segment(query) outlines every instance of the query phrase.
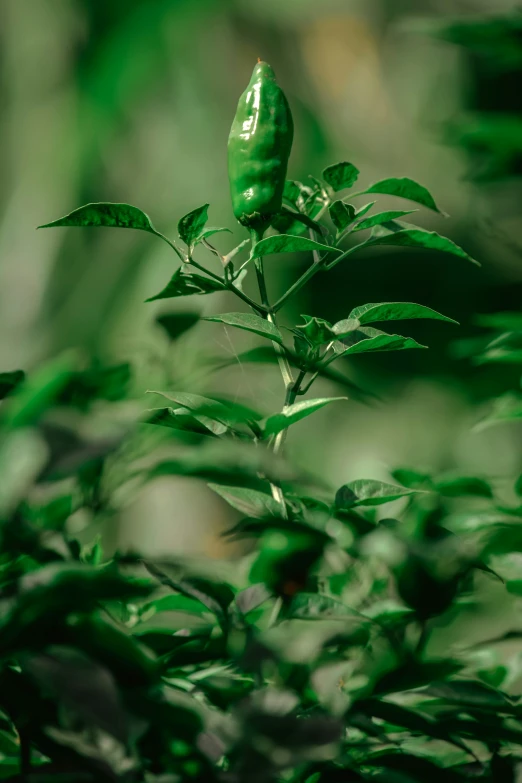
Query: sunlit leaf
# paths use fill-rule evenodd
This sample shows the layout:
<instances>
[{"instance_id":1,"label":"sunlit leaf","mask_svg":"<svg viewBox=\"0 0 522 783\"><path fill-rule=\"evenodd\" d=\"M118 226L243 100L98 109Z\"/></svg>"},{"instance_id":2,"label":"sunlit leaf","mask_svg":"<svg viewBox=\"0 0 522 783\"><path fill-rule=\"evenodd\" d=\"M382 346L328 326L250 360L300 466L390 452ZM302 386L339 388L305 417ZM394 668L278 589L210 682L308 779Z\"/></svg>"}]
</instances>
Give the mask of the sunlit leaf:
<instances>
[{"instance_id":1,"label":"sunlit leaf","mask_svg":"<svg viewBox=\"0 0 522 783\"><path fill-rule=\"evenodd\" d=\"M348 323L341 321L333 327L335 331L339 330L339 336L351 334L355 341L361 334L365 337L358 340L338 353L338 357L350 356L356 354L384 351L390 351L416 349L424 349L428 348L412 338L400 335L390 334L371 329L371 327L364 327L359 330L354 330L351 319L348 319Z\"/></svg>"},{"instance_id":2,"label":"sunlit leaf","mask_svg":"<svg viewBox=\"0 0 522 783\"><path fill-rule=\"evenodd\" d=\"M352 230L352 233L363 230L366 230L374 227L402 217L417 211L415 210L411 210L403 211L397 210L395 211L388 211L376 214L369 217L356 223Z\"/></svg>"},{"instance_id":3,"label":"sunlit leaf","mask_svg":"<svg viewBox=\"0 0 522 783\"><path fill-rule=\"evenodd\" d=\"M296 325L295 330L301 334L314 346L319 346L337 339L337 337L333 331L330 323L323 319L305 315L301 315L304 320L304 325Z\"/></svg>"},{"instance_id":4,"label":"sunlit leaf","mask_svg":"<svg viewBox=\"0 0 522 783\"><path fill-rule=\"evenodd\" d=\"M268 516L280 517L281 511L281 505L271 495L251 489L240 487L219 485L210 483L209 487L223 498L230 505L242 513L252 517L257 517L262 518Z\"/></svg>"},{"instance_id":5,"label":"sunlit leaf","mask_svg":"<svg viewBox=\"0 0 522 783\"><path fill-rule=\"evenodd\" d=\"M201 320L213 321L248 331L271 340L282 345L283 341L282 336L276 326L269 321L253 314L247 313L228 313L219 315L207 316Z\"/></svg>"},{"instance_id":6,"label":"sunlit leaf","mask_svg":"<svg viewBox=\"0 0 522 783\"><path fill-rule=\"evenodd\" d=\"M195 245L196 244L218 233L232 233L231 230L226 227L207 227L202 230L197 236L194 241Z\"/></svg>"},{"instance_id":7,"label":"sunlit leaf","mask_svg":"<svg viewBox=\"0 0 522 783\"><path fill-rule=\"evenodd\" d=\"M221 423L227 426L232 426L242 422L248 421L240 406L236 407L233 403L228 404L214 399L193 393L172 391L151 391L148 393L157 394L171 401L201 417L205 417Z\"/></svg>"},{"instance_id":8,"label":"sunlit leaf","mask_svg":"<svg viewBox=\"0 0 522 783\"><path fill-rule=\"evenodd\" d=\"M348 483L339 489L336 495L335 504L337 508L346 509L361 505L365 505L376 506L414 494L418 491L407 488L389 484L381 481L370 479L360 479Z\"/></svg>"},{"instance_id":9,"label":"sunlit leaf","mask_svg":"<svg viewBox=\"0 0 522 783\"><path fill-rule=\"evenodd\" d=\"M265 437L273 435L288 427L334 401L346 400L346 397L337 397L333 398L325 398L311 399L296 403L284 408L282 412L270 416L266 421L264 428L264 433Z\"/></svg>"},{"instance_id":10,"label":"sunlit leaf","mask_svg":"<svg viewBox=\"0 0 522 783\"><path fill-rule=\"evenodd\" d=\"M404 176L403 178L388 178L375 183L368 188L358 193L357 195L370 194L375 193L396 196L410 200L442 214L444 214L437 206L432 196L426 188L413 180Z\"/></svg>"},{"instance_id":11,"label":"sunlit leaf","mask_svg":"<svg viewBox=\"0 0 522 783\"><path fill-rule=\"evenodd\" d=\"M250 258L253 259L273 254L297 252L306 252L310 251L327 252L335 254L341 254L340 250L304 237L285 234L266 237L254 245L252 249Z\"/></svg>"},{"instance_id":12,"label":"sunlit leaf","mask_svg":"<svg viewBox=\"0 0 522 783\"><path fill-rule=\"evenodd\" d=\"M493 497L493 492L490 483L480 477L458 476L449 476L447 477L439 477L434 482L434 487L436 491L445 496L452 497L467 496L467 495L491 498Z\"/></svg>"},{"instance_id":13,"label":"sunlit leaf","mask_svg":"<svg viewBox=\"0 0 522 783\"><path fill-rule=\"evenodd\" d=\"M412 303L402 302L386 302L382 303L371 303L354 308L351 312L349 317L356 319L362 324L381 321L413 319L430 319L446 321L451 323L458 324L455 320L443 315L428 307Z\"/></svg>"},{"instance_id":14,"label":"sunlit leaf","mask_svg":"<svg viewBox=\"0 0 522 783\"><path fill-rule=\"evenodd\" d=\"M101 226L108 227L129 228L146 231L150 233L156 234L156 230L153 226L148 216L138 208L124 203L116 203L100 202L91 203L76 209L63 217L37 228L57 227L61 226L68 227L72 226L77 227Z\"/></svg>"},{"instance_id":15,"label":"sunlit leaf","mask_svg":"<svg viewBox=\"0 0 522 783\"><path fill-rule=\"evenodd\" d=\"M351 204L347 204L342 201L338 200L330 204L328 210L333 223L338 232L342 232L352 223L355 218L355 209Z\"/></svg>"},{"instance_id":16,"label":"sunlit leaf","mask_svg":"<svg viewBox=\"0 0 522 783\"><path fill-rule=\"evenodd\" d=\"M373 235L365 242L350 249L343 254L343 258L357 251L368 247L381 246L399 246L429 249L449 253L479 265L477 261L451 240L442 236L435 232L431 232L418 228L400 228L400 230L383 234L377 234Z\"/></svg>"},{"instance_id":17,"label":"sunlit leaf","mask_svg":"<svg viewBox=\"0 0 522 783\"><path fill-rule=\"evenodd\" d=\"M206 204L193 210L181 218L178 223L178 232L180 237L187 245L191 246L200 235L204 228L208 218L208 210L209 204Z\"/></svg>"},{"instance_id":18,"label":"sunlit leaf","mask_svg":"<svg viewBox=\"0 0 522 783\"><path fill-rule=\"evenodd\" d=\"M344 161L329 166L322 171L323 177L328 184L332 187L335 192L343 189L350 188L356 181L360 171L351 163Z\"/></svg>"}]
</instances>

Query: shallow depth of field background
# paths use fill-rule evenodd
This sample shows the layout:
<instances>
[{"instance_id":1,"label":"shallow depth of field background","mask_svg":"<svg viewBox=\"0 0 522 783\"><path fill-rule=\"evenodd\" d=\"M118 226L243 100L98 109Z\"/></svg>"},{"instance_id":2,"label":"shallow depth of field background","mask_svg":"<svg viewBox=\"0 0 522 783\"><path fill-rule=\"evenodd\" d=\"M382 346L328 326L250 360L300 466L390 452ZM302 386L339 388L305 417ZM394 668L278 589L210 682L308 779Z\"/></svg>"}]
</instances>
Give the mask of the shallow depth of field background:
<instances>
[{"instance_id":1,"label":"shallow depth of field background","mask_svg":"<svg viewBox=\"0 0 522 783\"><path fill-rule=\"evenodd\" d=\"M426 185L451 217L449 221L421 210L415 218L421 225L444 232L482 262L481 270L451 256L405 251L363 253L315 280L282 313L284 324L306 312L337 321L354 306L373 301L415 301L461 321L461 328L437 322L399 324L397 330L430 345L431 351L359 357L347 368L354 378L383 397L383 403L368 409L354 402L330 407L293 429L288 442L289 455L336 486L360 477L387 479L391 468L401 465L493 475L501 493L506 479L521 469L522 432L512 425L473 431L491 396L517 384L516 368L500 365L477 367L455 357L454 341L481 333L473 323L474 313L519 309L522 296L521 145L521 61L487 63L465 48L434 35L449 19L515 13L512 0L217 0L31 0L2 0L0 7L0 369L26 368L73 345L105 361L131 360L135 366L134 399L142 406L146 389L165 388L163 374L167 345L153 318L161 311L196 309L205 314L240 309L228 294L143 304L166 284L178 261L166 245L147 234L103 229L35 231L35 227L92 200L125 201L144 209L162 232L175 237L178 218L209 201L211 225L229 226L235 234L216 237L221 250L229 249L245 235L230 213L225 145L235 108L258 56L270 62L289 98L297 131L288 177L299 180L342 158L359 166L361 186L388 176L411 176ZM218 535L230 513L200 481L167 478L149 486L114 523L113 540L151 553L177 551L231 554ZM240 366L218 373L209 372L205 358L217 352L228 357L255 344L255 338L202 321L168 355L172 388L203 392L229 392L272 413L283 404L282 384L276 368ZM281 256L267 261L270 288L275 296L300 273L308 258ZM497 119L506 120L506 132L489 134ZM314 397L334 391L317 385Z\"/></svg>"}]
</instances>

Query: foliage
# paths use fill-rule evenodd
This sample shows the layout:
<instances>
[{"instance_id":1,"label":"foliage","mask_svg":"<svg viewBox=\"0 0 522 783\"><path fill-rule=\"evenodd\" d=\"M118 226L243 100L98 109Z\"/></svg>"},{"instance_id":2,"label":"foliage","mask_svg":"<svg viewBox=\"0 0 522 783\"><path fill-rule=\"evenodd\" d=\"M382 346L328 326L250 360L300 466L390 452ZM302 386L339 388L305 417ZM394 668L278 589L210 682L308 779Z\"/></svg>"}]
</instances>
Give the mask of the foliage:
<instances>
[{"instance_id":1,"label":"foliage","mask_svg":"<svg viewBox=\"0 0 522 783\"><path fill-rule=\"evenodd\" d=\"M517 555L522 539L521 480L513 481L514 504L507 506L490 482L481 476L444 475L408 468L395 471L388 482L358 479L333 488L292 465L282 450L289 427L333 402L346 405L346 397L304 398L318 376L327 376L351 397L371 397L332 367L360 353L425 348L411 338L367 325L422 317L451 323L455 320L420 304L395 302L361 304L335 324L307 314L291 330L292 346L277 323L277 313L302 286L359 251L379 245L431 248L452 254L460 262L473 258L447 238L402 221L405 211L369 214L375 203L358 207L350 203L366 193L394 195L440 212L428 190L409 179L386 179L359 192L339 197L360 176L356 167L345 161L330 166L309 184L286 182L284 211L273 220L274 235L245 242L223 255L210 243L206 204L178 221L181 244L158 233L143 211L123 204L90 204L49 225L133 227L162 237L182 263L157 299L229 291L250 309L205 318L257 335L262 342L252 361L266 361L266 349L280 367L286 394L282 410L258 410L259 401L250 404L169 389L156 391L106 439L84 425L101 414L117 418L120 402L130 399L131 367L90 365L74 353L63 355L26 376L20 371L2 373L0 521L3 547L1 563L0 776L6 780L200 782L243 783L365 781L515 781L522 742L522 705L509 689L520 672L520 658L501 664L494 655L498 639L490 642L491 656L479 657L465 636L443 658L430 655L429 637L437 621L461 620L484 579L500 580L507 594L522 594ZM117 516L126 496L159 475L185 475L204 481L240 515L224 536L249 543L248 551L232 563L201 562L183 558L147 559L134 552L105 551L95 532ZM312 252L313 263L275 303L269 303L264 274L263 255ZM519 314L506 314L484 324L497 332L478 357L478 361L520 361ZM157 320L172 342L191 327L203 330L221 327L161 316ZM260 302L243 292L242 281L253 266L260 286ZM222 263L219 275L194 257L203 245Z\"/></svg>"}]
</instances>

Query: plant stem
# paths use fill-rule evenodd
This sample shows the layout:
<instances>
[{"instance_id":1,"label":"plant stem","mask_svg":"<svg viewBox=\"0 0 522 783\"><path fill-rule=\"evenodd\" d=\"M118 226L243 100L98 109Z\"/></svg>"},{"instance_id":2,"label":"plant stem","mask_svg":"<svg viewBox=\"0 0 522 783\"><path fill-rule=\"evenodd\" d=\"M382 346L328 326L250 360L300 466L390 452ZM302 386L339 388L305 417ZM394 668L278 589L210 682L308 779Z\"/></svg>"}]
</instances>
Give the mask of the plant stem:
<instances>
[{"instance_id":1,"label":"plant stem","mask_svg":"<svg viewBox=\"0 0 522 783\"><path fill-rule=\"evenodd\" d=\"M297 393L291 367L287 359L283 348L277 343L273 341L273 346L276 353L286 393L284 407L286 407L294 402ZM255 259L255 267L261 301L266 309L265 318L277 328L275 316L270 307L264 272L263 259L260 257ZM281 505L282 515L285 519L287 514L284 496L280 486L271 482L272 496ZM286 429L277 435L273 445L274 454L281 452L286 436ZM252 246L262 239L264 231L252 229Z\"/></svg>"}]
</instances>

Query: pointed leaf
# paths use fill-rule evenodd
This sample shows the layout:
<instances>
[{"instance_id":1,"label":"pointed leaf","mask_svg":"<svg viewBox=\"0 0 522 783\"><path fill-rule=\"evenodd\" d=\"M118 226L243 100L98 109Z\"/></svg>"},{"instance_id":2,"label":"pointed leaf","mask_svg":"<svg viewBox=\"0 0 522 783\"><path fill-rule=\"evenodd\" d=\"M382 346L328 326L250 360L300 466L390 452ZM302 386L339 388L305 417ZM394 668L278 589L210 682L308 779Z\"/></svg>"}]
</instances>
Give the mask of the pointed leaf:
<instances>
[{"instance_id":1,"label":"pointed leaf","mask_svg":"<svg viewBox=\"0 0 522 783\"><path fill-rule=\"evenodd\" d=\"M218 494L231 506L242 513L246 514L250 517L263 518L269 516L279 517L281 514L281 505L271 495L248 488L211 484L207 485Z\"/></svg>"},{"instance_id":2,"label":"pointed leaf","mask_svg":"<svg viewBox=\"0 0 522 783\"><path fill-rule=\"evenodd\" d=\"M215 234L220 233L226 232L228 233L232 233L232 231L225 227L207 227L199 234L194 241L194 245L209 237Z\"/></svg>"},{"instance_id":3,"label":"pointed leaf","mask_svg":"<svg viewBox=\"0 0 522 783\"><path fill-rule=\"evenodd\" d=\"M387 211L373 215L357 223L353 228L351 233L372 228L373 227L404 216L410 214L418 210L411 210L403 211L397 210L395 211Z\"/></svg>"},{"instance_id":4,"label":"pointed leaf","mask_svg":"<svg viewBox=\"0 0 522 783\"><path fill-rule=\"evenodd\" d=\"M323 177L330 186L336 191L349 188L356 182L360 171L351 163L344 161L329 166L323 170Z\"/></svg>"},{"instance_id":5,"label":"pointed leaf","mask_svg":"<svg viewBox=\"0 0 522 783\"><path fill-rule=\"evenodd\" d=\"M264 432L265 437L274 435L290 426L303 418L310 415L331 402L349 399L345 397L335 397L333 398L320 398L307 400L288 406L280 413L275 414L269 417L265 423Z\"/></svg>"},{"instance_id":6,"label":"pointed leaf","mask_svg":"<svg viewBox=\"0 0 522 783\"><path fill-rule=\"evenodd\" d=\"M270 236L257 242L252 249L250 259L261 257L272 254L291 252L319 251L339 254L341 251L337 249L315 241L308 238L286 234L282 234L278 236Z\"/></svg>"},{"instance_id":7,"label":"pointed leaf","mask_svg":"<svg viewBox=\"0 0 522 783\"><path fill-rule=\"evenodd\" d=\"M225 285L211 278L208 278L198 274L185 272L185 267L179 267L165 288L156 295L144 300L147 302L163 299L194 295L203 295L212 293L219 291L226 290Z\"/></svg>"},{"instance_id":8,"label":"pointed leaf","mask_svg":"<svg viewBox=\"0 0 522 783\"><path fill-rule=\"evenodd\" d=\"M348 356L356 354L372 352L417 349L425 349L428 347L419 343L412 338L394 334L389 334L366 327L353 331L353 327L349 329L351 318L347 321L342 321L335 325L334 329L340 331L340 335L350 332L355 340L358 337L360 332L370 332L368 337L358 340L337 355L340 357ZM376 331L376 335L371 333Z\"/></svg>"},{"instance_id":9,"label":"pointed leaf","mask_svg":"<svg viewBox=\"0 0 522 783\"><path fill-rule=\"evenodd\" d=\"M303 325L297 325L294 331L302 335L314 346L319 346L337 339L335 334L332 330L331 324L327 320L306 315L301 315L305 322Z\"/></svg>"},{"instance_id":10,"label":"pointed leaf","mask_svg":"<svg viewBox=\"0 0 522 783\"><path fill-rule=\"evenodd\" d=\"M157 233L148 215L136 207L123 203L97 202L99 203L90 203L74 210L63 217L37 228L58 227L110 227L127 228L146 231L153 234Z\"/></svg>"},{"instance_id":11,"label":"pointed leaf","mask_svg":"<svg viewBox=\"0 0 522 783\"><path fill-rule=\"evenodd\" d=\"M376 204L376 200L368 203L359 209L355 211L355 218L361 218L370 211L370 209Z\"/></svg>"},{"instance_id":12,"label":"pointed leaf","mask_svg":"<svg viewBox=\"0 0 522 783\"><path fill-rule=\"evenodd\" d=\"M402 178L388 178L375 183L365 190L356 194L359 195L376 193L401 197L420 204L441 214L446 215L437 206L433 198L427 189L423 186L411 179L406 177Z\"/></svg>"},{"instance_id":13,"label":"pointed leaf","mask_svg":"<svg viewBox=\"0 0 522 783\"><path fill-rule=\"evenodd\" d=\"M186 392L168 391L150 391L147 393L157 394L193 412L199 416L203 416L225 425L230 426L244 421L241 415L237 416L233 405L227 405L220 401L200 395Z\"/></svg>"},{"instance_id":14,"label":"pointed leaf","mask_svg":"<svg viewBox=\"0 0 522 783\"><path fill-rule=\"evenodd\" d=\"M219 436L227 432L227 426L218 421L202 415L191 414L188 409L183 407L175 409L171 407L153 409L147 423L155 425L168 427L175 430L208 436L214 435Z\"/></svg>"},{"instance_id":15,"label":"pointed leaf","mask_svg":"<svg viewBox=\"0 0 522 783\"><path fill-rule=\"evenodd\" d=\"M512 332L522 331L522 312L514 312L506 311L497 313L485 314L480 314L475 317L474 321L477 325L489 328Z\"/></svg>"},{"instance_id":16,"label":"pointed leaf","mask_svg":"<svg viewBox=\"0 0 522 783\"><path fill-rule=\"evenodd\" d=\"M295 220L297 221L318 234L322 237L323 231L322 226L306 214L294 211L282 206L281 213L278 217L276 228L282 233L292 233L290 230L286 231L282 230L285 224L285 219L288 220L286 224L289 230Z\"/></svg>"},{"instance_id":17,"label":"pointed leaf","mask_svg":"<svg viewBox=\"0 0 522 783\"><path fill-rule=\"evenodd\" d=\"M402 229L394 233L391 233L384 236L375 236L370 238L366 244L371 246L384 245L403 246L430 249L449 253L465 259L479 266L479 263L451 240L442 236L435 232L430 232L416 227L416 229Z\"/></svg>"},{"instance_id":18,"label":"pointed leaf","mask_svg":"<svg viewBox=\"0 0 522 783\"><path fill-rule=\"evenodd\" d=\"M379 505L417 493L418 491L407 488L389 484L378 480L366 479L360 479L349 483L340 488L336 494L335 503L336 507L340 509L347 509L361 505L368 505L372 506Z\"/></svg>"},{"instance_id":19,"label":"pointed leaf","mask_svg":"<svg viewBox=\"0 0 522 783\"><path fill-rule=\"evenodd\" d=\"M178 232L181 239L188 245L192 245L202 232L208 219L208 210L209 204L205 204L190 212L181 218L178 223Z\"/></svg>"},{"instance_id":20,"label":"pointed leaf","mask_svg":"<svg viewBox=\"0 0 522 783\"><path fill-rule=\"evenodd\" d=\"M380 321L415 319L422 318L440 320L456 324L458 324L458 322L437 312L428 307L412 303L402 302L384 302L382 303L370 303L354 308L351 312L349 317L357 320L362 324L370 323Z\"/></svg>"},{"instance_id":21,"label":"pointed leaf","mask_svg":"<svg viewBox=\"0 0 522 783\"><path fill-rule=\"evenodd\" d=\"M338 232L341 232L349 226L355 218L355 209L351 204L347 204L340 200L338 200L331 203L328 209L333 223Z\"/></svg>"},{"instance_id":22,"label":"pointed leaf","mask_svg":"<svg viewBox=\"0 0 522 783\"><path fill-rule=\"evenodd\" d=\"M493 492L489 483L485 480L478 477L456 476L450 476L446 477L441 477L434 481L434 487L437 492L447 497L476 496L489 498L493 498Z\"/></svg>"},{"instance_id":23,"label":"pointed leaf","mask_svg":"<svg viewBox=\"0 0 522 783\"><path fill-rule=\"evenodd\" d=\"M276 326L269 321L253 314L245 313L228 313L217 315L204 317L202 320L218 322L254 333L260 336L265 337L279 344L283 344L282 336Z\"/></svg>"}]
</instances>

